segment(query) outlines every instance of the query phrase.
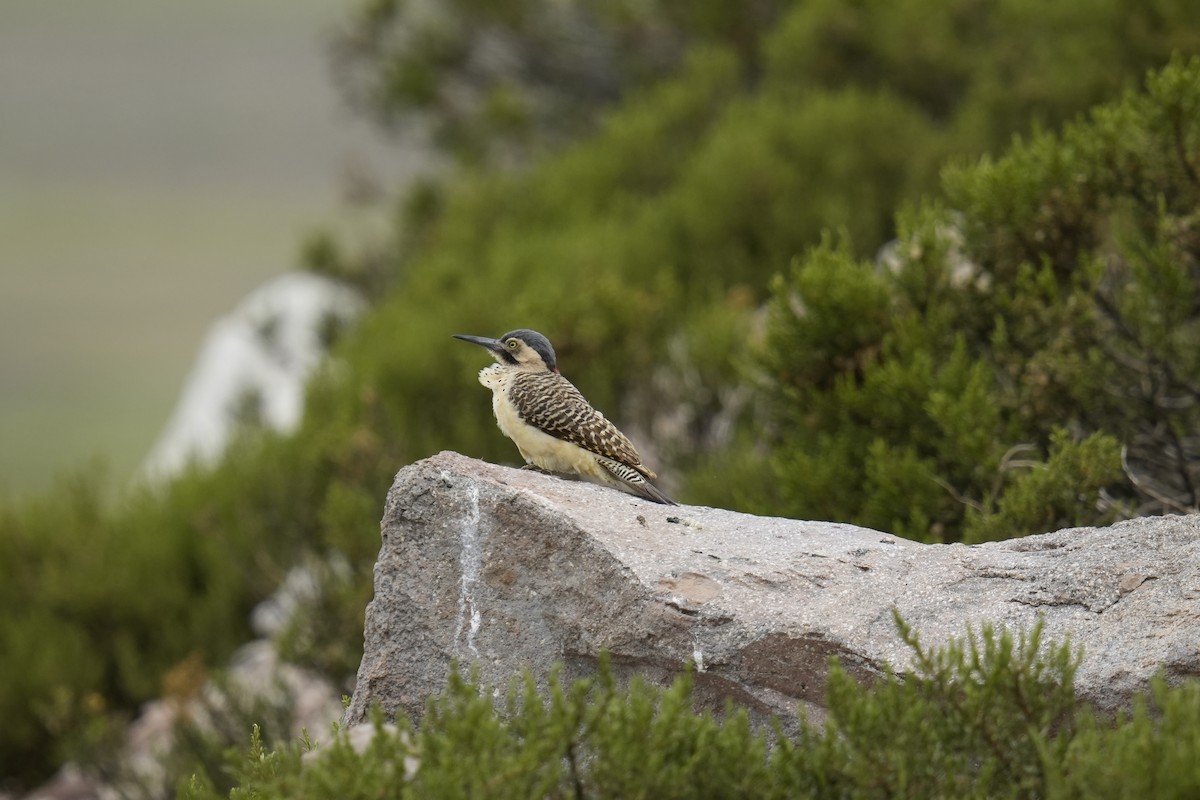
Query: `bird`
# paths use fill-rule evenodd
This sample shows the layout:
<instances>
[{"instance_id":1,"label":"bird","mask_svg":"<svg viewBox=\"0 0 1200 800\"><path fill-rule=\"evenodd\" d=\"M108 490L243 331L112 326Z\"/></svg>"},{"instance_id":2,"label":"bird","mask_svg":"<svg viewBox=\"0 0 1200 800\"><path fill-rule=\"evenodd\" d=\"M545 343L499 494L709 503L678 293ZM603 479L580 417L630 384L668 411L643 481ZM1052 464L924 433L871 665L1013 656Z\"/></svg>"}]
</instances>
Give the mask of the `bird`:
<instances>
[{"instance_id":1,"label":"bird","mask_svg":"<svg viewBox=\"0 0 1200 800\"><path fill-rule=\"evenodd\" d=\"M544 335L529 329L517 329L495 338L454 333L454 337L486 348L497 362L479 371L479 382L493 392L493 410L500 430L515 443L527 466L560 475L576 475L665 505L678 505L652 483L657 475L643 464L641 457L629 439L599 411L592 407L577 388L560 374L553 346Z\"/></svg>"}]
</instances>

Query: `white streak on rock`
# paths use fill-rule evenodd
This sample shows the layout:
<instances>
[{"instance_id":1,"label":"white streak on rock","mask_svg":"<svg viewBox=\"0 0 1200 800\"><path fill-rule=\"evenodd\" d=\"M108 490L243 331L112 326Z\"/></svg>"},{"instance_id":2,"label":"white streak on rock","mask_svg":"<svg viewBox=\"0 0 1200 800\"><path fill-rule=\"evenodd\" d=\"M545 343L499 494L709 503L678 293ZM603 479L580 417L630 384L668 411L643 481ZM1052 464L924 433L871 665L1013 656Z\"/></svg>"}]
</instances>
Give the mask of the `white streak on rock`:
<instances>
[{"instance_id":1,"label":"white streak on rock","mask_svg":"<svg viewBox=\"0 0 1200 800\"><path fill-rule=\"evenodd\" d=\"M482 550L479 538L479 489L477 484L471 483L467 490L466 516L460 522L459 536L460 540L460 589L458 605L458 616L454 640L456 644L462 638L466 627L465 642L472 654L479 655L475 645L475 639L481 627L482 617L473 595L479 581L482 565ZM468 607L470 621L468 626Z\"/></svg>"}]
</instances>

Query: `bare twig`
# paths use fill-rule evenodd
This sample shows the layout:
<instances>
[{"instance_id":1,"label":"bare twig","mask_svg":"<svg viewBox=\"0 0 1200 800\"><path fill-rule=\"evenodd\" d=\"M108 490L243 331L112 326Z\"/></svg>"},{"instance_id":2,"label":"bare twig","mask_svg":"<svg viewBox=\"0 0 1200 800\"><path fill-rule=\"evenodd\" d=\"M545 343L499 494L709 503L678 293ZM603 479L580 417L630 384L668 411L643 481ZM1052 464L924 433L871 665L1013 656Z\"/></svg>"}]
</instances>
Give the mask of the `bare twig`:
<instances>
[{"instance_id":1,"label":"bare twig","mask_svg":"<svg viewBox=\"0 0 1200 800\"><path fill-rule=\"evenodd\" d=\"M1024 466L1032 466L1040 462L1013 459L1018 454L1037 450L1036 445L1029 443L1019 443L1012 446L1005 452L1000 461L999 468L1002 470Z\"/></svg>"},{"instance_id":2,"label":"bare twig","mask_svg":"<svg viewBox=\"0 0 1200 800\"><path fill-rule=\"evenodd\" d=\"M1165 507L1170 508L1183 514L1196 513L1198 508L1185 506L1173 498L1167 496L1155 490L1145 481L1136 476L1128 462L1127 455L1128 450L1127 446L1122 446L1121 457L1121 462L1123 470L1133 486L1139 491L1160 503Z\"/></svg>"},{"instance_id":3,"label":"bare twig","mask_svg":"<svg viewBox=\"0 0 1200 800\"><path fill-rule=\"evenodd\" d=\"M1166 426L1168 434L1174 446L1174 459L1176 470L1182 482L1188 493L1190 501L1189 505L1194 509L1197 505L1197 493L1195 485L1191 478L1188 461L1184 453L1183 445L1174 426L1168 420Z\"/></svg>"},{"instance_id":4,"label":"bare twig","mask_svg":"<svg viewBox=\"0 0 1200 800\"><path fill-rule=\"evenodd\" d=\"M947 482L933 474L932 480L951 495L955 500L961 504L969 507L978 512L982 513L984 509L981 503L963 495L962 495Z\"/></svg>"}]
</instances>

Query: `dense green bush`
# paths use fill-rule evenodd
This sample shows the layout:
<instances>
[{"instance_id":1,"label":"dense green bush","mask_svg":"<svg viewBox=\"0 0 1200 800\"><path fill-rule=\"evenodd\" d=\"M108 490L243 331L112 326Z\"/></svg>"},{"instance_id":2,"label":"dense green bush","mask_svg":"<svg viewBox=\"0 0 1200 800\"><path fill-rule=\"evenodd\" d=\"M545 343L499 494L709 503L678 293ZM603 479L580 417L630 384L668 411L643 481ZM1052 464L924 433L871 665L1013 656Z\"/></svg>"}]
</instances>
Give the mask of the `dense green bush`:
<instances>
[{"instance_id":1,"label":"dense green bush","mask_svg":"<svg viewBox=\"0 0 1200 800\"><path fill-rule=\"evenodd\" d=\"M1053 128L1140 81L1146 70L1163 66L1173 52L1200 52L1200 7L1185 0L1081 0L1047 5L1014 0L980 3L973 0L887 0L733 3L575 2L567 15L530 0L482 5L458 0L410 29L410 3L371 0L354 15L338 46L347 93L373 118L390 127L429 114L452 152L475 164L491 144L503 151L526 147L489 120L488 102L459 103L463 95L517 94L539 124L516 126L517 136L598 130L595 139L567 158L539 164L538 174L559 174L555 187L508 183L493 170L474 173L504 196L478 218L438 201L439 190L426 187L400 202L409 208L387 253L414 255L400 244L419 240L418 259L336 258L336 248L317 247L315 263L340 275L407 273L443 242L424 229L439 221L478 226L476 244L485 248L488 219L516 220L530 235L553 228L564 212L602 211L600 223L625 223L608 209L616 201L647 199L643 190L689 185L692 227L723 229L724 215L747 216L747 208L731 209L732 199L760 205L767 240L759 258L727 264L721 274L761 291L761 277L781 270L825 228L850 227L859 253L870 254L890 228L897 197L937 191L937 168L948 156L992 152L1033 126ZM658 92L648 102L642 89L673 77L700 50L727 54L729 90L712 114L666 128L654 122ZM668 210L668 219L649 218L647 262L657 271L706 252L677 230ZM609 63L612 83L603 88L563 64L582 40L562 32L572 14L592 25L599 41L588 64ZM517 52L507 70L483 71L471 58L470 43L493 35ZM679 172L697 144L712 152L693 178ZM570 215L578 237L586 233L587 217ZM742 112L766 124L759 136ZM617 119L602 113L620 96ZM822 105L831 111L827 127L820 122Z\"/></svg>"},{"instance_id":2,"label":"dense green bush","mask_svg":"<svg viewBox=\"0 0 1200 800\"><path fill-rule=\"evenodd\" d=\"M817 86L836 89L885 87L951 129L950 148L955 152L986 151L1004 147L1013 132L1025 132L1031 124L1055 129L1081 112L1131 87L1144 70L1164 64L1174 52L1200 52L1200 8L1186 0L1079 0L1057 3L1038 3L1025 0L854 0L809 0L783 19L780 32L765 45L769 79L787 86Z\"/></svg>"},{"instance_id":3,"label":"dense green bush","mask_svg":"<svg viewBox=\"0 0 1200 800\"><path fill-rule=\"evenodd\" d=\"M435 7L393 0L362 2L334 44L335 61L345 94L362 111L388 129L411 127L414 116L429 124L433 142L462 163L519 162L547 147L588 132L601 110L618 100L624 90L658 80L673 71L689 47L720 44L738 53L748 72L758 60L762 37L793 0L764 0L751 4L704 0L684 4L632 2L628 0L582 0L568 4L525 0L483 3L472 0L446 0Z\"/></svg>"},{"instance_id":4,"label":"dense green bush","mask_svg":"<svg viewBox=\"0 0 1200 800\"><path fill-rule=\"evenodd\" d=\"M190 472L162 491L134 490L115 509L101 500L101 479L83 475L64 484L50 497L0 509L0 675L0 711L7 720L0 737L6 779L36 778L65 756L86 757L93 746L106 746L110 724L121 722L139 702L164 693L163 676L172 666L190 659L215 667L249 637L248 615L253 603L274 589L291 563L293 551L312 538L316 509L301 502L305 492L298 476L256 473L272 450L282 463L296 450L292 443L246 440L231 452L232 461L220 473Z\"/></svg>"},{"instance_id":5,"label":"dense green bush","mask_svg":"<svg viewBox=\"0 0 1200 800\"><path fill-rule=\"evenodd\" d=\"M828 718L822 727L802 719L795 736L752 729L744 712L730 707L719 719L692 711L690 674L663 691L636 679L624 687L615 684L608 670L565 688L554 680L541 692L528 677L520 692L510 688L506 710L497 713L491 691L452 673L449 686L415 727L403 718L393 730L376 714L374 739L358 754L342 731L306 757L308 743L266 751L256 735L248 755L231 761L236 785L229 798L530 798L695 798L996 798L1187 798L1200 791L1200 685L1193 682L1172 688L1156 682L1152 698L1139 698L1132 716L1111 720L1097 716L1074 698L1073 678L1079 656L1068 645L1043 644L1039 628L1018 639L989 628L935 652L921 647L914 632L899 623L915 659L910 675L889 674L865 688L834 664L827 689ZM212 776L199 772L182 791L190 800L213 800L225 794L212 789Z\"/></svg>"},{"instance_id":6,"label":"dense green bush","mask_svg":"<svg viewBox=\"0 0 1200 800\"><path fill-rule=\"evenodd\" d=\"M1111 520L1113 516L1196 509L1200 468L1195 431L1200 430L1200 237L1196 236L1200 198L1200 60L1177 60L1148 82L1147 91L1098 110L1060 135L1041 134L1014 146L1004 158L948 172L946 204L907 214L895 252L877 264L856 261L845 248L826 243L795 263L788 277L776 283L766 355L778 417L778 445L774 450L769 493L758 492L758 507L794 516L845 519L919 539L980 541Z\"/></svg>"},{"instance_id":7,"label":"dense green bush","mask_svg":"<svg viewBox=\"0 0 1200 800\"><path fill-rule=\"evenodd\" d=\"M718 45L737 55L742 76L796 93L813 89L889 91L953 132L955 152L979 152L1004 145L1012 131L1024 131L1032 121L1051 128L1117 93L1144 70L1164 63L1174 51L1200 51L1200 9L1185 0L1090 0L1045 4L1014 0L883 0L729 3L718 0L678 3L585 0L567 5L521 0L493 3L453 0L440 4L437 11L397 0L363 2L338 38L335 52L343 87L356 106L387 128L405 127L415 114L433 124L434 140L459 159L473 163L524 155L590 130L602 109L620 99L623 90L657 80L673 70L690 47ZM488 69L480 60L481 43L493 53Z\"/></svg>"}]
</instances>

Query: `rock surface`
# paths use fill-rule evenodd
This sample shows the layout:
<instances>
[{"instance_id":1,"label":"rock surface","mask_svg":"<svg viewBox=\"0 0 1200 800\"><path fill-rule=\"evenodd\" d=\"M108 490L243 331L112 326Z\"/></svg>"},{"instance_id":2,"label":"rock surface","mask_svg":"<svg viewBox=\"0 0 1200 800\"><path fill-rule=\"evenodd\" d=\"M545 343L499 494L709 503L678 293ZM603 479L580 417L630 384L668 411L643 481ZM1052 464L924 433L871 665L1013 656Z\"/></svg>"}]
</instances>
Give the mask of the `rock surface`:
<instances>
[{"instance_id":1,"label":"rock surface","mask_svg":"<svg viewBox=\"0 0 1200 800\"><path fill-rule=\"evenodd\" d=\"M790 720L800 708L820 720L829 656L836 655L851 673L866 679L890 665L903 673L911 653L898 637L891 614L895 606L928 645L939 645L985 622L1025 630L1043 615L1048 641L1070 640L1085 649L1076 684L1081 695L1106 709L1120 708L1161 668L1171 681L1200 674L1200 516L1143 518L1100 529L1079 528L986 545L925 545L851 525L758 517L705 507L665 507L601 487L479 462L454 453L443 453L400 470L387 498L373 600L367 610L365 652L345 724L359 724L375 701L387 711L420 716L427 697L443 689L452 661L478 664L483 682L503 687L526 666L541 680L561 661L565 679L592 673L600 653L608 650L619 675L635 673L665 683L695 660L697 698L720 707L730 697L757 715L776 714Z\"/></svg>"}]
</instances>

